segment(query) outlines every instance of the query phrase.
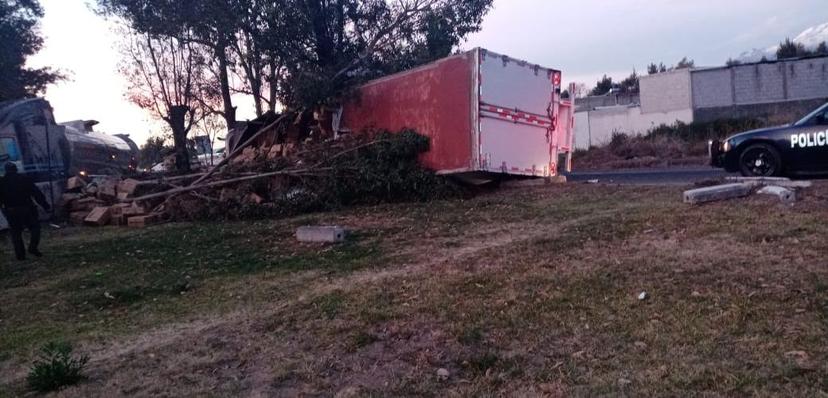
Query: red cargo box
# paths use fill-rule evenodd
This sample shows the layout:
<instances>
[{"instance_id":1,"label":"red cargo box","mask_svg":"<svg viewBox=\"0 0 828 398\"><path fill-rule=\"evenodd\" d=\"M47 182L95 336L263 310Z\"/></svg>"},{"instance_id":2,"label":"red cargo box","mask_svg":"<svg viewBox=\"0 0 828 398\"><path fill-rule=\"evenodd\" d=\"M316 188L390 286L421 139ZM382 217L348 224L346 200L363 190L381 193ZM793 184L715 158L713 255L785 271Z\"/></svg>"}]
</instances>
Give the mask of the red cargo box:
<instances>
[{"instance_id":1,"label":"red cargo box","mask_svg":"<svg viewBox=\"0 0 828 398\"><path fill-rule=\"evenodd\" d=\"M557 174L559 154L571 155L573 123L571 102L560 102L561 72L476 48L466 53L449 57L415 69L372 81L360 87L352 99L344 104L339 130L357 132L369 129L386 129L395 132L409 127L431 138L431 150L422 157L423 164L441 174L477 172L501 173L534 176L552 176Z\"/></svg>"}]
</instances>

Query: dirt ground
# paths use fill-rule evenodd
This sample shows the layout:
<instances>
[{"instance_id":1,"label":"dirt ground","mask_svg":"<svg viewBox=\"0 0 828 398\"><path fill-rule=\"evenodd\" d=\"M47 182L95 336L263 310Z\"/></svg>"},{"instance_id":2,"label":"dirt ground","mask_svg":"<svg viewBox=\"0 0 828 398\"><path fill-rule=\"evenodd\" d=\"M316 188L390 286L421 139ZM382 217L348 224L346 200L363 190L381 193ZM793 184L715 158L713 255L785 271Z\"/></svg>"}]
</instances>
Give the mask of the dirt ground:
<instances>
[{"instance_id":1,"label":"dirt ground","mask_svg":"<svg viewBox=\"0 0 828 398\"><path fill-rule=\"evenodd\" d=\"M771 198L757 197L696 207L681 204L681 188L568 184L503 190L467 200L366 207L283 220L230 223L169 224L136 231L116 228L51 231L46 241L47 260L5 265L0 284L0 396L27 395L24 378L37 348L49 340L68 340L90 357L86 382L51 395L62 396L524 396L828 396L828 183L806 190L801 201L789 208ZM297 226L307 224L337 224L355 231L348 244L334 246L300 245L291 236Z\"/></svg>"}]
</instances>

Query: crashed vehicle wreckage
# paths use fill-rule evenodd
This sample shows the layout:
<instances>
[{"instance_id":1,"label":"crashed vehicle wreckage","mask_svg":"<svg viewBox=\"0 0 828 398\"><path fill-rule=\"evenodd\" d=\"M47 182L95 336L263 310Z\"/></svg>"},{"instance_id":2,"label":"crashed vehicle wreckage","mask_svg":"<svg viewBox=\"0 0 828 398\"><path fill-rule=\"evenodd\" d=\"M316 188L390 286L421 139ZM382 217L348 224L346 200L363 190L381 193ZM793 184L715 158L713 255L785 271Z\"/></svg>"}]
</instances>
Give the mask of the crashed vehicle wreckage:
<instances>
[{"instance_id":1,"label":"crashed vehicle wreckage","mask_svg":"<svg viewBox=\"0 0 828 398\"><path fill-rule=\"evenodd\" d=\"M22 173L29 175L46 196L50 204L54 204L62 195L67 177L76 174L124 174L135 170L137 151L137 146L126 135L112 136L92 131L95 121L78 121L61 124L55 122L51 106L46 100L38 98L27 99L0 103L0 162L14 162ZM0 217L0 227L5 228L7 224L5 218ZM41 214L42 219L52 215Z\"/></svg>"},{"instance_id":2,"label":"crashed vehicle wreckage","mask_svg":"<svg viewBox=\"0 0 828 398\"><path fill-rule=\"evenodd\" d=\"M147 179L93 178L71 177L66 184L61 206L75 224L144 226L164 220L210 219L267 214L286 214L294 209L302 211L329 208L342 204L429 198L447 191L438 175L450 175L467 182L489 181L506 177L553 177L570 167L574 126L572 102L561 100L561 72L480 49L476 49L361 85L334 107L266 114L258 119L237 124L226 137L226 155L206 172L182 176L152 176Z\"/></svg>"}]
</instances>

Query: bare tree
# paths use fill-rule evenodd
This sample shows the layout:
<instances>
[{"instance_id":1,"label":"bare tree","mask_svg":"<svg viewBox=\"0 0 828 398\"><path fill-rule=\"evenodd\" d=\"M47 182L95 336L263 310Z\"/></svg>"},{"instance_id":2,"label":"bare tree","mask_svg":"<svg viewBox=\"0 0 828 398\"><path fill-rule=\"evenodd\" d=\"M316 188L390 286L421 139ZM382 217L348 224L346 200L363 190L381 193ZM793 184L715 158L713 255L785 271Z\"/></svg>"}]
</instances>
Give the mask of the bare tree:
<instances>
[{"instance_id":1,"label":"bare tree","mask_svg":"<svg viewBox=\"0 0 828 398\"><path fill-rule=\"evenodd\" d=\"M134 103L152 113L167 124L172 132L176 158L176 170L185 171L190 170L190 157L187 148L187 135L205 114L200 104L204 102L204 58L200 50L193 42L170 36L158 36L153 34L129 31L124 48L125 56L121 68L129 84L127 97Z\"/></svg>"}]
</instances>

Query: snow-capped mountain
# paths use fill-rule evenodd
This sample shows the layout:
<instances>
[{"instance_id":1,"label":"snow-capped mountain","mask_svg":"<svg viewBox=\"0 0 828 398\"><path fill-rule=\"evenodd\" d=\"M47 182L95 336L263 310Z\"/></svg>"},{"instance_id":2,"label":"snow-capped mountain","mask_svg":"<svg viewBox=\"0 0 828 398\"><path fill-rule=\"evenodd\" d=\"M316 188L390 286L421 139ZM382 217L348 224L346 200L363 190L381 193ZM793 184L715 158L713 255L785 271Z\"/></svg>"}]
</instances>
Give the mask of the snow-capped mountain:
<instances>
[{"instance_id":1,"label":"snow-capped mountain","mask_svg":"<svg viewBox=\"0 0 828 398\"><path fill-rule=\"evenodd\" d=\"M813 50L821 43L828 40L828 22L820 25L808 28L794 38L793 41L803 45L808 49ZM737 60L747 63L760 61L764 57L770 60L775 59L779 44L763 49L754 49L743 53L738 56Z\"/></svg>"}]
</instances>

